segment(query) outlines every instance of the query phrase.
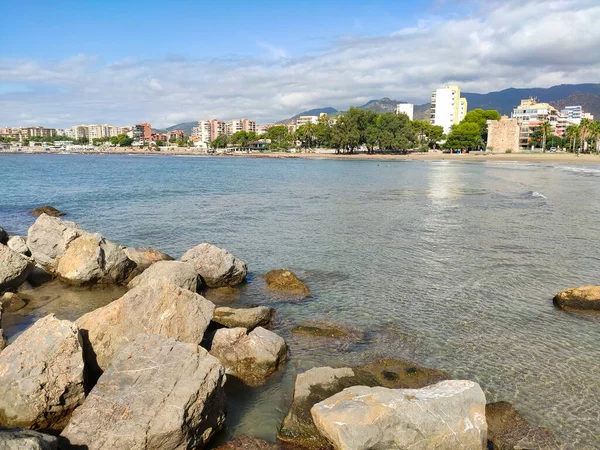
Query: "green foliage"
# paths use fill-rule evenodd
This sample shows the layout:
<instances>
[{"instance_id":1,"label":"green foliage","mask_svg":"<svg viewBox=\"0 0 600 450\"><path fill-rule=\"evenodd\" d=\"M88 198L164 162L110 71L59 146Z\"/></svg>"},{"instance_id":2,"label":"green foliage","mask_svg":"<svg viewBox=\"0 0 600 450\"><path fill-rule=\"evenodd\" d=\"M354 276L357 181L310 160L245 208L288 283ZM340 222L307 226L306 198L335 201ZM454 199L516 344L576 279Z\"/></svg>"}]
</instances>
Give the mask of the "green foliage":
<instances>
[{"instance_id":1,"label":"green foliage","mask_svg":"<svg viewBox=\"0 0 600 450\"><path fill-rule=\"evenodd\" d=\"M103 138L93 138L92 140L92 144L95 145L99 145L110 141L110 139L109 137L105 137Z\"/></svg>"},{"instance_id":2,"label":"green foliage","mask_svg":"<svg viewBox=\"0 0 600 450\"><path fill-rule=\"evenodd\" d=\"M226 135L219 135L218 137L214 139L211 143L211 148L215 149L226 148L228 143L228 139Z\"/></svg>"},{"instance_id":3,"label":"green foliage","mask_svg":"<svg viewBox=\"0 0 600 450\"><path fill-rule=\"evenodd\" d=\"M484 147L487 140L487 120L500 120L501 117L497 110L491 110L475 109L467 113L462 121L457 125L453 126L444 145L444 148L451 149L474 149Z\"/></svg>"},{"instance_id":4,"label":"green foliage","mask_svg":"<svg viewBox=\"0 0 600 450\"><path fill-rule=\"evenodd\" d=\"M165 142L161 140L157 140L156 142L155 140L155 145L158 147L164 146L165 144Z\"/></svg>"},{"instance_id":5,"label":"green foliage","mask_svg":"<svg viewBox=\"0 0 600 450\"><path fill-rule=\"evenodd\" d=\"M512 149L507 149L506 148L505 153L509 154L512 153Z\"/></svg>"},{"instance_id":6,"label":"green foliage","mask_svg":"<svg viewBox=\"0 0 600 450\"><path fill-rule=\"evenodd\" d=\"M242 130L233 134L229 139L229 143L233 145L238 147L247 148L250 142L252 142L258 139L258 135L254 132L247 132Z\"/></svg>"},{"instance_id":7,"label":"green foliage","mask_svg":"<svg viewBox=\"0 0 600 450\"><path fill-rule=\"evenodd\" d=\"M124 147L127 146L131 146L133 143L133 138L129 138L126 134L119 134L121 135L111 137L109 142L113 145L116 145Z\"/></svg>"},{"instance_id":8,"label":"green foliage","mask_svg":"<svg viewBox=\"0 0 600 450\"><path fill-rule=\"evenodd\" d=\"M292 136L285 125L279 125L277 126L273 126L268 129L265 138L271 140L270 148L277 150L285 150L291 148Z\"/></svg>"}]
</instances>

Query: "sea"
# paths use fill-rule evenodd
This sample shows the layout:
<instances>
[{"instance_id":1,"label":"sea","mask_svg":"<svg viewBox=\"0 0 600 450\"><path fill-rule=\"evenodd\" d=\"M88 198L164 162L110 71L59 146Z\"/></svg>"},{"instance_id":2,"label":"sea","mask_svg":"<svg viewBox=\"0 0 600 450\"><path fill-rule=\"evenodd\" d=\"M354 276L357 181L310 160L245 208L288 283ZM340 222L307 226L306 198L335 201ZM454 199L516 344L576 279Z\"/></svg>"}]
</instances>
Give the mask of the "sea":
<instances>
[{"instance_id":1,"label":"sea","mask_svg":"<svg viewBox=\"0 0 600 450\"><path fill-rule=\"evenodd\" d=\"M474 380L482 386L489 402L507 400L533 425L548 427L571 448L598 448L600 441L600 314L562 311L553 306L552 297L563 288L600 283L600 166L557 163L351 160L117 155L0 155L0 226L15 234L25 234L35 219L28 212L37 206L49 204L69 214L64 217L125 246L154 247L176 257L199 243L208 242L227 249L248 263L249 278L236 297L220 300L234 308L264 303L278 310L273 328L288 340L291 356L284 369L262 386L251 388L232 382L228 387L229 413L225 429L217 440L247 434L273 441L291 402L295 375L312 367L357 365L389 356L445 371L453 378ZM29 308L4 328L11 339L42 315L53 312L70 320L110 300L90 296L89 305L52 298L39 310ZM281 299L265 292L261 276L273 268L293 269L313 292L304 300ZM342 342L326 338L299 337L288 331L297 324L323 319L358 331L357 338Z\"/></svg>"}]
</instances>

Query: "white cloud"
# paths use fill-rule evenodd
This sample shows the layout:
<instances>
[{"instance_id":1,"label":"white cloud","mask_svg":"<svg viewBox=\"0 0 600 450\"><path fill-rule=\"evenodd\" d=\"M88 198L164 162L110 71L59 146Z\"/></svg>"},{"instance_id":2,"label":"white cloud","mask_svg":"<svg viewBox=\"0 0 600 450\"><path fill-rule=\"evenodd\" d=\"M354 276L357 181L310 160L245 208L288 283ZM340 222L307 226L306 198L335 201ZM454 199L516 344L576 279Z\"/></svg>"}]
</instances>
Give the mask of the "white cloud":
<instances>
[{"instance_id":1,"label":"white cloud","mask_svg":"<svg viewBox=\"0 0 600 450\"><path fill-rule=\"evenodd\" d=\"M15 61L0 58L0 82L27 87L0 93L0 125L38 124L71 126L76 123L106 122L120 124L148 121L157 126L212 117L227 119L243 116L253 118L263 123L288 117L305 109L330 105L340 109L385 96L404 101L427 102L431 89L448 82L457 82L466 92L485 92L512 87L546 87L562 83L598 82L600 77L600 53L596 50L600 39L600 4L595 0L549 0L509 1L491 0L465 17L423 17L414 25L384 36L370 37L353 36L340 39L317 53L292 58L282 49L270 44L257 43L265 54L254 59L190 60L175 54L160 60L129 59L107 63L87 54L53 62L29 60Z\"/></svg>"}]
</instances>

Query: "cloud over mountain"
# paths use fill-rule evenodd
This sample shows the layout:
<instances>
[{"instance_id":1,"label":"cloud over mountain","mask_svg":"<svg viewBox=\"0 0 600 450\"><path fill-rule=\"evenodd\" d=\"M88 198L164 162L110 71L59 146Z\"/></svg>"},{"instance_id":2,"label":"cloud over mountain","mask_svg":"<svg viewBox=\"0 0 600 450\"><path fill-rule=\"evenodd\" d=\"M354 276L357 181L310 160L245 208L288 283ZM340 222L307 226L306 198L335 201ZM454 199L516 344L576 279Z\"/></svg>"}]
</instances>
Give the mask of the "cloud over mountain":
<instances>
[{"instance_id":1,"label":"cloud over mountain","mask_svg":"<svg viewBox=\"0 0 600 450\"><path fill-rule=\"evenodd\" d=\"M426 16L413 25L382 36L346 36L329 43L319 51L293 57L276 43L259 42L263 52L253 58L191 59L178 55L167 55L161 59L128 59L110 61L88 54L53 60L13 59L0 58L0 126L38 124L49 126L70 126L76 123L102 123L127 124L139 121L148 121L158 128L179 122L212 117L227 119L242 116L254 118L262 123L290 116L301 110L330 104L342 109L364 103L373 98L389 97L419 103L428 102L431 89L446 83L458 83L465 92L485 92L512 87L545 87L558 84L600 81L600 53L596 50L600 39L600 3L596 0L498 1L473 2L467 16Z\"/></svg>"}]
</instances>

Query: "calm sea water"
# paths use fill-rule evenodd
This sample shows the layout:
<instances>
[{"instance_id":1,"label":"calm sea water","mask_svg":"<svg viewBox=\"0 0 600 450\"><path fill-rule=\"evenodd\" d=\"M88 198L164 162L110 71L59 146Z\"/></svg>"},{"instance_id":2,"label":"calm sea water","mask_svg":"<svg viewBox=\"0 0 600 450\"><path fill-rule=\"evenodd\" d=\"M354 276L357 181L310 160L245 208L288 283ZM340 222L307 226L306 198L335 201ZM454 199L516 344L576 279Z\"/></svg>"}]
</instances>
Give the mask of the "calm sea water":
<instances>
[{"instance_id":1,"label":"calm sea water","mask_svg":"<svg viewBox=\"0 0 600 450\"><path fill-rule=\"evenodd\" d=\"M273 439L290 402L296 373L317 365L355 364L381 356L404 358L447 371L452 377L476 380L483 386L489 401L510 400L532 423L548 427L574 448L595 448L600 441L600 315L556 311L550 299L565 287L600 283L600 167L510 163L395 162L140 156L0 155L0 226L23 235L34 220L27 212L40 204L50 204L69 213L69 218L126 246L153 246L177 257L196 244L207 241L223 247L247 261L251 275L238 304L269 303L278 309L277 329L290 342L291 358L285 370L263 387L252 389L229 386L231 403L226 436L248 434ZM280 266L298 270L314 294L302 302L278 302L264 294L258 275ZM363 337L351 343L301 339L288 333L290 324L313 318L324 318L363 330Z\"/></svg>"}]
</instances>

